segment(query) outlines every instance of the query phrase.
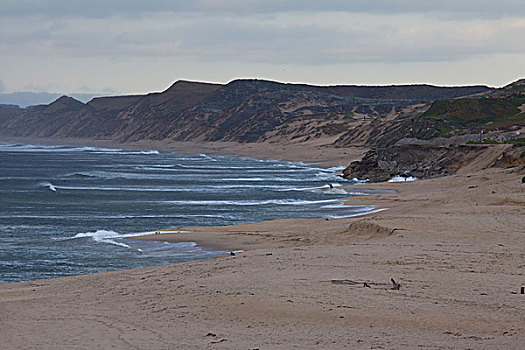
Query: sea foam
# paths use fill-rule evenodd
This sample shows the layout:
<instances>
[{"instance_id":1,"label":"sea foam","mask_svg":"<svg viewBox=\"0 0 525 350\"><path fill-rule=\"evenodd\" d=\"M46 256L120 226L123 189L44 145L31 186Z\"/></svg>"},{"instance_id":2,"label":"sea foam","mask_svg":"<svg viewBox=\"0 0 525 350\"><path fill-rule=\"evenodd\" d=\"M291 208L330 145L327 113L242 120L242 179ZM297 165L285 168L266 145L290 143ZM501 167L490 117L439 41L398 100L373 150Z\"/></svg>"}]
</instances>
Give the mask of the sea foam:
<instances>
[{"instance_id":1,"label":"sea foam","mask_svg":"<svg viewBox=\"0 0 525 350\"><path fill-rule=\"evenodd\" d=\"M157 150L126 150L115 148L109 148L89 146L75 147L77 146L55 145L24 144L0 143L0 150L4 150L12 152L61 152L65 153L70 152L87 152L99 154L101 153L137 155L149 155L147 154L157 155L161 152Z\"/></svg>"},{"instance_id":2,"label":"sea foam","mask_svg":"<svg viewBox=\"0 0 525 350\"><path fill-rule=\"evenodd\" d=\"M189 206L219 206L223 205L228 206L244 206L275 205L309 205L340 202L344 200L339 199L317 200L306 200L284 199L278 199L274 200L185 200L163 201L163 203L169 204Z\"/></svg>"},{"instance_id":3,"label":"sea foam","mask_svg":"<svg viewBox=\"0 0 525 350\"><path fill-rule=\"evenodd\" d=\"M123 238L126 236L120 234L117 232L109 230L96 230L98 231L80 233L76 234L72 239L81 238L92 238L95 242L112 244L115 245L127 248L132 248L123 242L115 241L116 238Z\"/></svg>"},{"instance_id":4,"label":"sea foam","mask_svg":"<svg viewBox=\"0 0 525 350\"><path fill-rule=\"evenodd\" d=\"M414 181L418 180L418 178L410 176L409 177L399 176L401 175L397 175L395 176L386 182L403 182Z\"/></svg>"},{"instance_id":5,"label":"sea foam","mask_svg":"<svg viewBox=\"0 0 525 350\"><path fill-rule=\"evenodd\" d=\"M127 244L120 241L125 238L130 238L148 235L162 233L186 233L189 231L174 231L172 230L168 231L164 230L143 232L137 233L125 234L121 234L117 232L110 230L97 230L95 231L79 233L69 239L90 238L99 243L104 243L111 244L127 248L132 248ZM141 251L140 249L137 250Z\"/></svg>"},{"instance_id":6,"label":"sea foam","mask_svg":"<svg viewBox=\"0 0 525 350\"><path fill-rule=\"evenodd\" d=\"M57 191L56 186L49 182L41 182L43 183L39 183L39 185L45 187L50 188L48 189L54 192L56 192Z\"/></svg>"}]
</instances>

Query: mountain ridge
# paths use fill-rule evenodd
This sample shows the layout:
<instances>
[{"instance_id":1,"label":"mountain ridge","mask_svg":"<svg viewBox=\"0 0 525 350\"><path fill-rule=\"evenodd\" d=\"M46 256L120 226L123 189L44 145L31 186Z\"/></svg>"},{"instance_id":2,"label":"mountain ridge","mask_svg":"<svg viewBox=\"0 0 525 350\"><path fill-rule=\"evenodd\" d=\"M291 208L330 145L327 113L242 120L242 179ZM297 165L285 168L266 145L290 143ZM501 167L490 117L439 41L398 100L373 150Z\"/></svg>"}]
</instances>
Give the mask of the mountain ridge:
<instances>
[{"instance_id":1,"label":"mountain ridge","mask_svg":"<svg viewBox=\"0 0 525 350\"><path fill-rule=\"evenodd\" d=\"M164 91L140 95L97 97L85 103L69 98L61 97L50 104L31 107L2 120L0 135L7 136L72 137L102 137L123 141L136 141L142 139L188 141L217 141L256 142L272 140L294 142L314 137L341 135L345 128L353 128L356 119L378 118L397 113L407 106L438 98L452 98L489 92L495 90L485 86L451 87L439 87L425 84L378 86L343 85L325 86L286 83L257 79L238 79L225 84L204 83L184 80L177 81Z\"/></svg>"}]
</instances>

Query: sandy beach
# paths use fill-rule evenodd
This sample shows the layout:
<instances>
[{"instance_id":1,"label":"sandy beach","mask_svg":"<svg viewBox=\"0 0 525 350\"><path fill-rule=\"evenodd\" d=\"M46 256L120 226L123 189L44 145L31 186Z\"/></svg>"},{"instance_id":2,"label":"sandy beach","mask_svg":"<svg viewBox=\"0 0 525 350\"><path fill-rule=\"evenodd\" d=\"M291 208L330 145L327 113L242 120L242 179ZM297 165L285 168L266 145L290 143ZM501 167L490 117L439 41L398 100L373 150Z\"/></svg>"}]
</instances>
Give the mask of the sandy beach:
<instances>
[{"instance_id":1,"label":"sandy beach","mask_svg":"<svg viewBox=\"0 0 525 350\"><path fill-rule=\"evenodd\" d=\"M520 287L525 285L525 185L520 180L525 174L514 169L484 169L482 162L452 176L411 182L358 185L354 189L388 189L396 192L353 197L348 200L349 205L375 205L384 211L362 217L342 219L281 220L245 225L218 227L180 228L191 232L146 236L140 238L170 241L194 241L203 246L244 252L212 259L157 267L0 285L0 328L3 349L371 349L521 349L525 347L525 295L520 294ZM200 146L187 144L187 151L225 153L317 162L334 165L346 164L362 155L363 149L331 149L320 144L302 145L214 145ZM166 149L152 144L143 148ZM392 279L401 285L393 289Z\"/></svg>"}]
</instances>

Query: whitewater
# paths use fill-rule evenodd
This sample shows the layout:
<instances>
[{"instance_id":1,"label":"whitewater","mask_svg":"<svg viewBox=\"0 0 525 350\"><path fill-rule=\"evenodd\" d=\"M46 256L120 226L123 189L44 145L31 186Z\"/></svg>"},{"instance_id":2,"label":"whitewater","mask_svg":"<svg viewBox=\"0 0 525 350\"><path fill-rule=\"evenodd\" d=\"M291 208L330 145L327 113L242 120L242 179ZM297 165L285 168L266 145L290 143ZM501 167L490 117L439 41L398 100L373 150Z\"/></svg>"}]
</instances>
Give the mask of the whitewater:
<instances>
[{"instance_id":1,"label":"whitewater","mask_svg":"<svg viewBox=\"0 0 525 350\"><path fill-rule=\"evenodd\" d=\"M376 211L373 206L349 206L344 204L343 198L355 195L367 195L366 191L349 191L340 186L355 183L336 176L343 169L339 167L324 169L306 163L199 154L189 156L166 151L148 150L128 150L107 148L29 145L14 143L0 143L0 283L31 280L130 268L159 265L212 257L229 252L204 250L193 242L177 243L153 242L133 240L134 236L163 231L168 228L239 224L286 218L345 218Z\"/></svg>"}]
</instances>

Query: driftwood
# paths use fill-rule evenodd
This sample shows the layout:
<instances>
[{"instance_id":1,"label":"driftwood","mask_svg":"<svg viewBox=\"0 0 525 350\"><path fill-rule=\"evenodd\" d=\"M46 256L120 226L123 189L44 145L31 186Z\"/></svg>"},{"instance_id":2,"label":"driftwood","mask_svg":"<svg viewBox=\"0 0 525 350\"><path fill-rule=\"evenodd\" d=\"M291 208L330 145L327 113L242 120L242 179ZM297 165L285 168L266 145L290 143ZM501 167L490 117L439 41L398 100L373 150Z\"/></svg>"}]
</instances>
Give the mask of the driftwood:
<instances>
[{"instance_id":1,"label":"driftwood","mask_svg":"<svg viewBox=\"0 0 525 350\"><path fill-rule=\"evenodd\" d=\"M333 284L341 284L355 286L360 286L368 288L387 288L394 290L398 290L401 288L401 284L397 282L392 278L391 281L393 283L379 283L362 281L358 281L347 279L335 279L331 280L332 285Z\"/></svg>"},{"instance_id":2,"label":"driftwood","mask_svg":"<svg viewBox=\"0 0 525 350\"><path fill-rule=\"evenodd\" d=\"M395 290L399 290L401 286L402 285L397 282L392 278L391 277L391 281L393 285L392 289Z\"/></svg>"},{"instance_id":3,"label":"driftwood","mask_svg":"<svg viewBox=\"0 0 525 350\"><path fill-rule=\"evenodd\" d=\"M346 279L344 280L332 280L331 282L334 284L343 284L356 285L363 284L363 282L359 282Z\"/></svg>"}]
</instances>

